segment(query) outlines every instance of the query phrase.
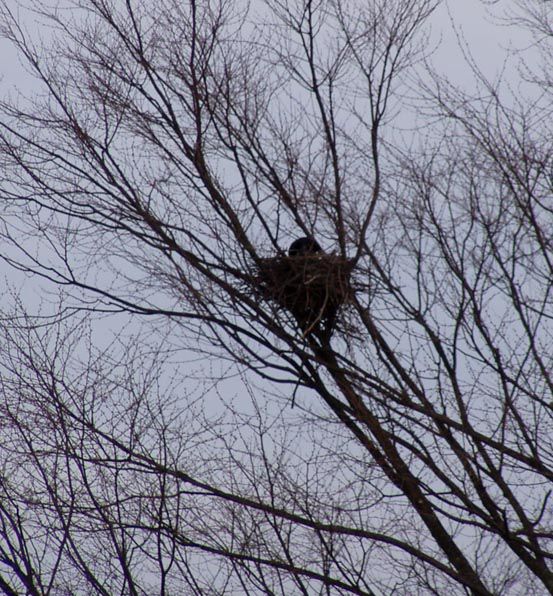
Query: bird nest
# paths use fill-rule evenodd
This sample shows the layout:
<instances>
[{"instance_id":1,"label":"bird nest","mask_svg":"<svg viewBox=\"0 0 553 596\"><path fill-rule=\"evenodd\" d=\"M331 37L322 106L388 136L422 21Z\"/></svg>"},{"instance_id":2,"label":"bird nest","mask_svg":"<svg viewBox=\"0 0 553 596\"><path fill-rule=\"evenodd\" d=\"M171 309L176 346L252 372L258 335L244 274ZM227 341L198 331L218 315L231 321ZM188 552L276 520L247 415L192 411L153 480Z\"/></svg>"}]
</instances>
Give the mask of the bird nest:
<instances>
[{"instance_id":1,"label":"bird nest","mask_svg":"<svg viewBox=\"0 0 553 596\"><path fill-rule=\"evenodd\" d=\"M304 329L313 328L321 321L331 324L339 308L350 299L353 293L350 281L354 261L335 255L318 253L305 255L283 256L261 259L257 263L256 286L261 292L262 297L275 303L293 314Z\"/></svg>"}]
</instances>

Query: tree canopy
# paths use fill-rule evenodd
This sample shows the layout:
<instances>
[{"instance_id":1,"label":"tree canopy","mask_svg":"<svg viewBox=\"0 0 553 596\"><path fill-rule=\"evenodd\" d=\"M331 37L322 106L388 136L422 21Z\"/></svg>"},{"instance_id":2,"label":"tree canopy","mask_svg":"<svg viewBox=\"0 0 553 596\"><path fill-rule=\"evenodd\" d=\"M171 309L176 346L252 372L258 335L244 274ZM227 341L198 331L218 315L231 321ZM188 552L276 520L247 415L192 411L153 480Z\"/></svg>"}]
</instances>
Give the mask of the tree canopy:
<instances>
[{"instance_id":1,"label":"tree canopy","mask_svg":"<svg viewBox=\"0 0 553 596\"><path fill-rule=\"evenodd\" d=\"M13 282L3 300L0 329L0 589L7 594L446 594L497 595L553 593L553 519L550 499L553 475L553 117L553 8L550 2L523 0L489 8L503 25L526 30L530 48L505 58L515 74L486 78L458 29L460 46L471 85L460 85L437 69L436 15L445 8L438 0L268 0L252 3L221 0L68 1L51 6L0 1L0 32L13 43L34 82L28 95L4 95L0 105L0 255L12 280L20 274L20 293ZM269 259L286 259L289 244L298 237L315 238L325 250L321 257L345 284L334 304L332 334L314 333L321 317L302 321L290 303L260 289L260 272ZM313 283L314 269L303 268L302 284Z\"/></svg>"}]
</instances>

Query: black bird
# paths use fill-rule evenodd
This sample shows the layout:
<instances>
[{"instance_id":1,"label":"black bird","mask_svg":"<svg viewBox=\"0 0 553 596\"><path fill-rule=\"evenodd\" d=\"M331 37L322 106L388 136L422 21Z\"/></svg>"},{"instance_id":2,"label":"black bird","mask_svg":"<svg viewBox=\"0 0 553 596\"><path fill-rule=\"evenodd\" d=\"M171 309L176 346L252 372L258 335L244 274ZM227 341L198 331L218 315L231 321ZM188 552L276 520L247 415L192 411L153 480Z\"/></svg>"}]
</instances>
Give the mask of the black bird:
<instances>
[{"instance_id":1,"label":"black bird","mask_svg":"<svg viewBox=\"0 0 553 596\"><path fill-rule=\"evenodd\" d=\"M292 242L289 248L288 255L291 257L300 256L304 256L323 252L321 247L315 239L307 237L302 237Z\"/></svg>"}]
</instances>

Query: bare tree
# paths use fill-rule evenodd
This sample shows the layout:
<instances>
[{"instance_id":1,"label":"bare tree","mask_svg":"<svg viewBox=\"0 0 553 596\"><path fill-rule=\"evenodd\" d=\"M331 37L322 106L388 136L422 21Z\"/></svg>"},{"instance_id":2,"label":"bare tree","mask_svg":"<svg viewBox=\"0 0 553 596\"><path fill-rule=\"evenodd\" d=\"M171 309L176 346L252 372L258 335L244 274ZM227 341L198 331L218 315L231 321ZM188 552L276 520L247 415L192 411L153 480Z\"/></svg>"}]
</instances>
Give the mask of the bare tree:
<instances>
[{"instance_id":1,"label":"bare tree","mask_svg":"<svg viewBox=\"0 0 553 596\"><path fill-rule=\"evenodd\" d=\"M0 589L9 594L553 594L551 487L553 476L552 294L553 284L553 133L551 125L551 8L545 2L522 2L511 18L532 30L545 59L543 73L525 66L523 92L510 96L501 82L491 85L472 64L478 90L470 95L428 68L428 24L438 3L432 0L310 1L265 0L264 5L205 0L112 3L105 0L80 0L48 10L38 3L31 10L49 36L40 45L25 28L20 13L1 3L2 34L15 44L41 89L32 97L1 103L0 164L2 259L48 292L60 288L59 308L31 316L15 301L2 320L1 366ZM311 263L348 264L344 290L323 333L321 315L307 320L263 284L266 263L291 263L285 249L298 235L316 238L326 251ZM393 119L408 114L415 101L422 126L400 145Z\"/></svg>"}]
</instances>

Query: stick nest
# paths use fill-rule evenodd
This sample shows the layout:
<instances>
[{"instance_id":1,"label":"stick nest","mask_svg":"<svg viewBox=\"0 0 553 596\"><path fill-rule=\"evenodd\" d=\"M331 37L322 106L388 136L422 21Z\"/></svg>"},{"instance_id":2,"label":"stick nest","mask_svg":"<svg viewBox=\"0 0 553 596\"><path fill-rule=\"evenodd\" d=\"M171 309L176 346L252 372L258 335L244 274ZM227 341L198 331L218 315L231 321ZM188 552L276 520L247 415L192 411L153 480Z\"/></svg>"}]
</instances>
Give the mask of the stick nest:
<instances>
[{"instance_id":1,"label":"stick nest","mask_svg":"<svg viewBox=\"0 0 553 596\"><path fill-rule=\"evenodd\" d=\"M261 259L257 263L256 286L264 299L272 301L293 314L305 331L309 331L317 327L322 320L327 327L333 325L334 319L340 307L350 299L353 293L350 281L354 261L335 255L318 253L291 257L283 256Z\"/></svg>"}]
</instances>

